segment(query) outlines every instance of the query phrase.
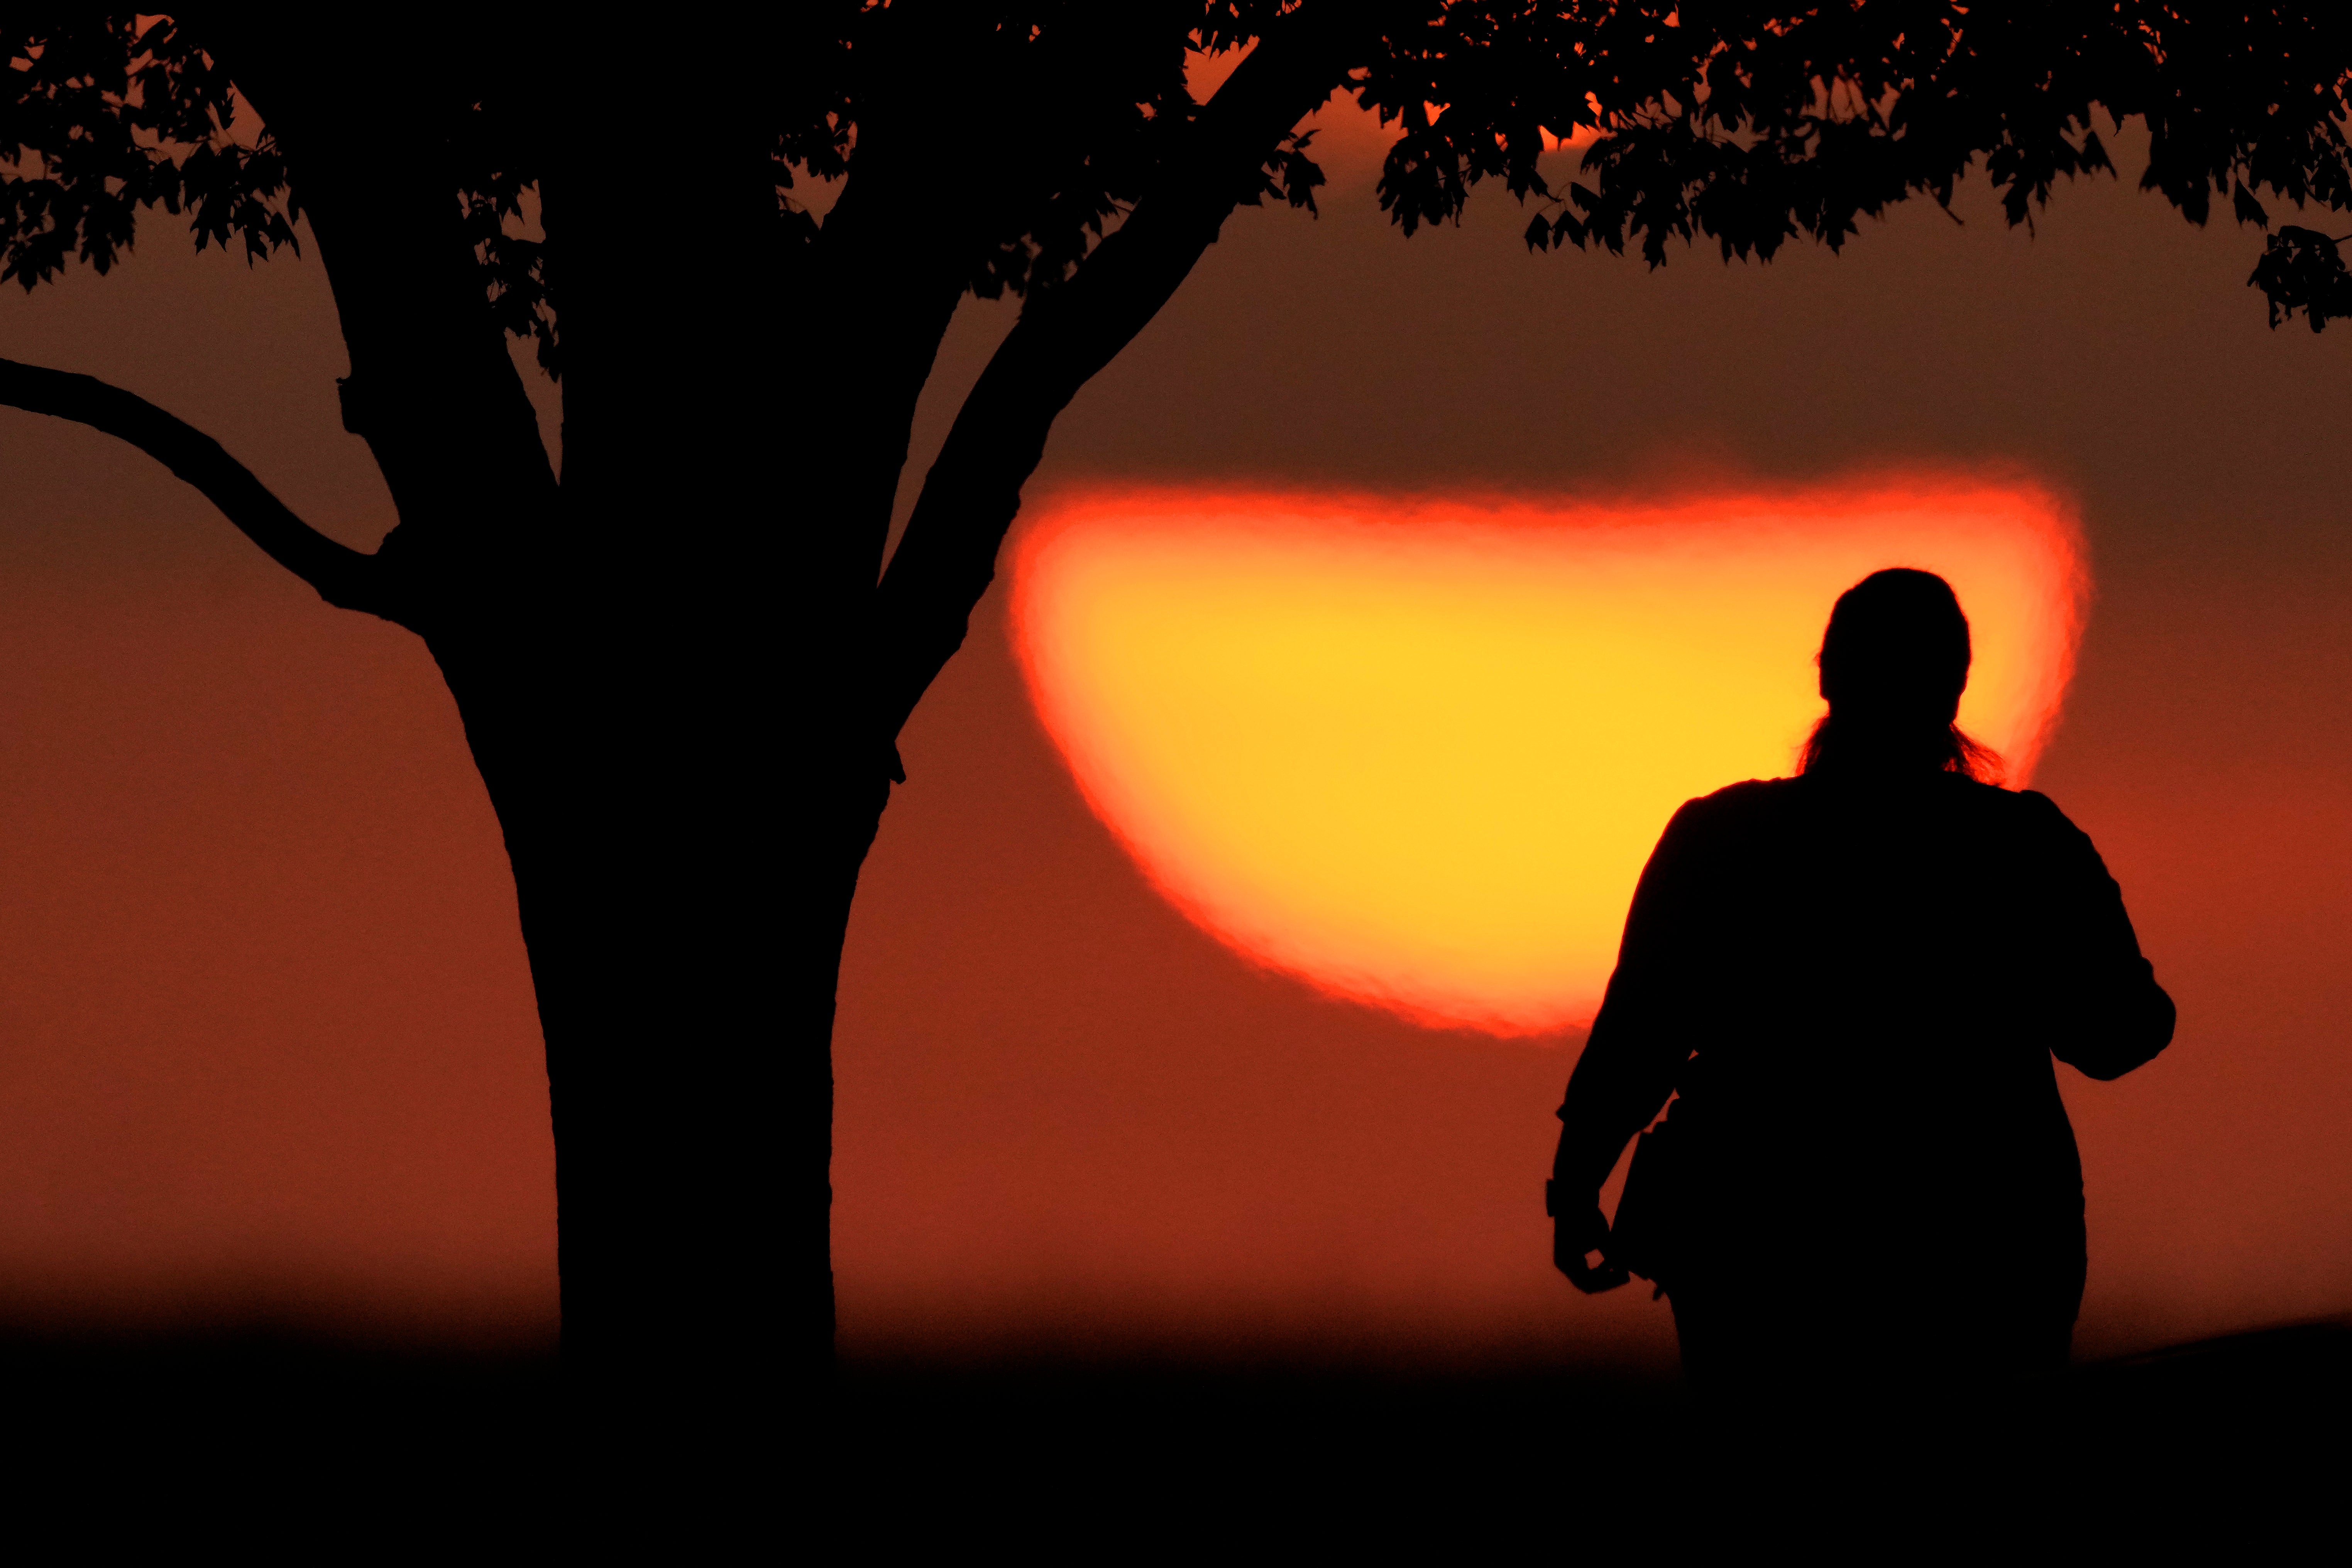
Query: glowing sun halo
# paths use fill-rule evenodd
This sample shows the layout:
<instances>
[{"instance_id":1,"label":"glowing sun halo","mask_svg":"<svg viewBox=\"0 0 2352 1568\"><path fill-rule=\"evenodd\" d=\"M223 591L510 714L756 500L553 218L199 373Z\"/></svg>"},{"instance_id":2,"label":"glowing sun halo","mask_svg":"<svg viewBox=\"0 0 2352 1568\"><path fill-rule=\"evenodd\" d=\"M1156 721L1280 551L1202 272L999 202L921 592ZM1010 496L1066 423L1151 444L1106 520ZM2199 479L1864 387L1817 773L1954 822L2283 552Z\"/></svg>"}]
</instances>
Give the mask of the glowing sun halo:
<instances>
[{"instance_id":1,"label":"glowing sun halo","mask_svg":"<svg viewBox=\"0 0 2352 1568\"><path fill-rule=\"evenodd\" d=\"M1036 708L1089 802L1160 889L1192 920L1245 954L1325 989L1432 1024L1527 1035L1588 1021L1611 968L1631 888L1659 831L1678 803L1739 779L1782 774L1820 710L1811 659L1832 600L1867 572L1896 563L1937 571L1952 581L1974 626L1976 662L1960 721L2007 757L2013 784L2028 774L2069 677L2084 584L2075 525L2059 500L2030 483L1927 479L1798 491L1697 495L1654 506L1165 489L1066 493L1041 508L1015 548L1013 633Z\"/></svg>"}]
</instances>

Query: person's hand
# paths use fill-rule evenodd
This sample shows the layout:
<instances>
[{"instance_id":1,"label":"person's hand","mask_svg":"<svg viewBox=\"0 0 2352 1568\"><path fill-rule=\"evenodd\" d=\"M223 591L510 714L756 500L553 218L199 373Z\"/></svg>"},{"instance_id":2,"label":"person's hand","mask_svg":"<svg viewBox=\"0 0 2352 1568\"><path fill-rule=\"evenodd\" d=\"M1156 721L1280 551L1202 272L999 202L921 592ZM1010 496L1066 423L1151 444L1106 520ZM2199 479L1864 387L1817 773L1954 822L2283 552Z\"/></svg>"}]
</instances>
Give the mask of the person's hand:
<instances>
[{"instance_id":1,"label":"person's hand","mask_svg":"<svg viewBox=\"0 0 2352 1568\"><path fill-rule=\"evenodd\" d=\"M1607 1258L1605 1250L1609 1234L1609 1224L1598 1207L1562 1203L1554 1217L1554 1264L1579 1290L1591 1295L1612 1289L1628 1282L1628 1270Z\"/></svg>"}]
</instances>

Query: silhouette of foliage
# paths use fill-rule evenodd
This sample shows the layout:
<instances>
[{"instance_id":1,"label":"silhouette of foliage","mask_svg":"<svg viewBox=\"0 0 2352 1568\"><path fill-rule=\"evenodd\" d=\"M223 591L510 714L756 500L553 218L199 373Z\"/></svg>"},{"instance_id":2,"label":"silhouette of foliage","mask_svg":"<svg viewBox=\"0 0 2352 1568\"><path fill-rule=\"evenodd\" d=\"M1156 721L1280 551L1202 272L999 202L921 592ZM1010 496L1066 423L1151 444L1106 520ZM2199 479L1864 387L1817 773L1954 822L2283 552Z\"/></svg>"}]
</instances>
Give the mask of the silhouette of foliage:
<instances>
[{"instance_id":1,"label":"silhouette of foliage","mask_svg":"<svg viewBox=\"0 0 2352 1568\"><path fill-rule=\"evenodd\" d=\"M231 76L170 16L12 7L0 21L0 51L15 78L0 98L0 278L30 289L58 275L74 255L104 274L131 244L137 210L157 207L188 216L197 249L240 241L249 262L299 243L294 226L302 211L274 134L265 126L239 137L254 118L234 89ZM537 341L540 363L553 374L561 363L541 243L520 233L526 195L536 180L517 160L513 121L475 102L456 117L444 152L454 173L454 195L483 268L487 299L504 330Z\"/></svg>"},{"instance_id":2,"label":"silhouette of foliage","mask_svg":"<svg viewBox=\"0 0 2352 1568\"><path fill-rule=\"evenodd\" d=\"M230 77L168 17L93 14L79 6L10 7L0 18L0 280L15 280L27 289L58 275L74 255L104 274L131 245L137 210L157 206L188 216L197 248L240 239L250 260L297 243L292 223L300 215L274 139L264 130L247 143L233 138L238 110Z\"/></svg>"},{"instance_id":3,"label":"silhouette of foliage","mask_svg":"<svg viewBox=\"0 0 2352 1568\"><path fill-rule=\"evenodd\" d=\"M486 292L499 327L511 335L534 340L538 363L551 376L560 379L562 364L560 340L545 268L547 250L542 241L512 231L525 220L524 201L533 184L514 168L495 168L458 192L465 225L484 270Z\"/></svg>"},{"instance_id":4,"label":"silhouette of foliage","mask_svg":"<svg viewBox=\"0 0 2352 1568\"><path fill-rule=\"evenodd\" d=\"M1189 58L1248 43L1281 8L1274 4L1169 0L1109 6L1076 0L1046 3L940 16L849 2L805 13L785 91L792 116L778 145L778 181L795 242L814 245L820 226L790 195L796 168L820 180L840 178L856 153L860 124L878 121L899 135L918 134L939 150L964 145L983 127L991 161L985 206L957 199L952 180L941 180L940 233L968 235L965 286L980 298L1024 297L1064 281L1096 242L1133 205L1194 129L1202 108L1186 88ZM1243 205L1272 197L1311 209L1323 174L1306 154L1307 133L1282 138L1235 194Z\"/></svg>"},{"instance_id":5,"label":"silhouette of foliage","mask_svg":"<svg viewBox=\"0 0 2352 1568\"><path fill-rule=\"evenodd\" d=\"M1948 205L1958 181L1980 160L2011 224L2028 224L2058 179L2115 170L2095 121L2146 117L2152 142L2143 181L2201 225L2220 195L2241 221L2268 224L2259 191L2300 205L2352 206L2344 16L2170 4L1988 5L1912 0L1806 11L1764 4L1424 2L1364 7L1389 27L1339 85L1402 132L1384 165L1378 198L1404 230L1458 217L1472 185L1492 176L1548 209L1526 232L1530 247L1601 246L1663 265L1670 240L1713 239L1726 257L1769 257L1792 237L1842 247L1861 221L1915 194ZM962 145L983 125L992 165L985 211L950 195L940 202L941 234L963 229L968 289L986 298L1052 288L1132 205L1200 114L1183 79L1188 56L1250 46L1285 8L1270 0L1171 1L1107 7L1073 0L943 15L837 0L792 8L779 25L777 191L792 240L812 247L821 226L792 195L796 178L840 179L856 153L861 115L919 122L940 147ZM251 259L294 243L299 204L267 127L243 141L231 79L170 16L13 8L0 40L17 81L0 103L0 275L30 289L77 256L104 272L130 243L137 208L189 213L197 246L240 241ZM472 102L445 149L494 312L557 371L560 342L542 242L523 233L534 173L519 154L513 114ZM1298 133L1272 147L1236 200L1313 207L1321 173ZM1605 129L1560 190L1538 167L1547 138ZM2256 280L2297 277L2301 252L2274 246Z\"/></svg>"},{"instance_id":6,"label":"silhouette of foliage","mask_svg":"<svg viewBox=\"0 0 2352 1568\"><path fill-rule=\"evenodd\" d=\"M2284 226L2273 237L2248 283L2262 289L2269 301L2270 324L2274 328L2300 309L2315 333L2323 331L2328 319L2352 317L2352 271L2347 271L2339 247L2352 236L2328 237L2305 227Z\"/></svg>"},{"instance_id":7,"label":"silhouette of foliage","mask_svg":"<svg viewBox=\"0 0 2352 1568\"><path fill-rule=\"evenodd\" d=\"M1471 182L1500 174L1515 194L1547 201L1555 216L1527 230L1529 246L1636 246L1651 266L1663 265L1670 240L1713 239L1725 258L1769 257L1790 238L1811 237L1835 248L1895 202L1922 194L1948 207L1955 188L1974 166L1988 174L2011 225L2028 224L2058 180L2115 169L2095 121L2143 118L2151 138L2142 188L2158 191L2199 226L2224 195L2239 221L2267 225L2258 191L2303 206L2351 207L2352 12L2267 10L2136 0L2007 5L1876 0L1872 5L1804 9L1739 4L1645 4L1587 9L1475 5L1451 6L1408 73L1402 54L1368 74L1363 100L1407 128L1384 170L1381 200L1407 226L1456 215ZM1580 178L1555 193L1537 166L1543 129L1560 136L1584 126L1609 131L1584 153ZM1433 125L1422 103L1445 105Z\"/></svg>"}]
</instances>

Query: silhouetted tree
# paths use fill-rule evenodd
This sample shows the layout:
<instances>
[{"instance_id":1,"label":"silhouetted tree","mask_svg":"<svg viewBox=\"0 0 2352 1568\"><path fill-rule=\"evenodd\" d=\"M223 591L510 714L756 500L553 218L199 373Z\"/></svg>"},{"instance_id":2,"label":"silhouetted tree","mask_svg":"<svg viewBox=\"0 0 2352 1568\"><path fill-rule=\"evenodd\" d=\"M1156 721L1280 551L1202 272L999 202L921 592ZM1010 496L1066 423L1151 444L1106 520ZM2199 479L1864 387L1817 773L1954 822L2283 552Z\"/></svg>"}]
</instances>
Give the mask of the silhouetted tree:
<instances>
[{"instance_id":1,"label":"silhouetted tree","mask_svg":"<svg viewBox=\"0 0 2352 1568\"><path fill-rule=\"evenodd\" d=\"M1890 204L1987 171L2016 224L2061 177L2109 169L2094 109L2150 126L2148 184L2201 224L2216 194L2260 222L2258 197L2346 206L2344 23L2201 4L1888 0L1813 8L1667 0L1139 0L977 5L807 0L783 8L631 17L430 5L264 16L234 5L169 19L66 5L0 7L1 271L29 288L79 258L103 271L157 205L257 259L311 230L350 350L341 408L384 472L400 521L372 555L316 534L208 437L129 394L68 373L0 362L0 401L104 428L163 460L330 602L411 627L447 677L506 837L546 1035L558 1152L566 1356L688 1392L775 1336L804 1363L829 1342L830 1037L839 954L858 871L899 768L897 734L961 639L1057 415L1171 298L1239 204L1311 205L1319 179L1301 121L1339 89L1399 127L1378 195L1404 230L1458 216L1470 185L1493 177L1539 209L1529 245L1637 246L1654 266L1675 238L1764 258L1799 236L1837 246ZM1023 311L959 411L895 552L883 556L916 403L958 300L1019 295ZM551 471L503 334L527 334L563 388L563 473ZM1546 132L1607 131L1560 189L1540 163ZM1196 54L1248 53L1205 103L1185 86ZM792 194L807 176L840 184L821 223Z\"/></svg>"}]
</instances>

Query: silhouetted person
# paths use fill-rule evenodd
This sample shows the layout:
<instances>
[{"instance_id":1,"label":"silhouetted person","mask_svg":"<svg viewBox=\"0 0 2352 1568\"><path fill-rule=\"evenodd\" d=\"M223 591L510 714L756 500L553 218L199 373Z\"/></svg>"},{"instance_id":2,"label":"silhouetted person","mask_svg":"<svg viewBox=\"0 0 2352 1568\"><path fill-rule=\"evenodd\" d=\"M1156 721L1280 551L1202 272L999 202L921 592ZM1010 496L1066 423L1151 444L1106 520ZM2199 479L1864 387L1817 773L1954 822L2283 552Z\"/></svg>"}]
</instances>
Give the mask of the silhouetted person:
<instances>
[{"instance_id":1,"label":"silhouetted person","mask_svg":"<svg viewBox=\"0 0 2352 1568\"><path fill-rule=\"evenodd\" d=\"M1828 708L1793 778L1738 784L1683 805L1664 830L1633 895L1616 970L1567 1091L1552 1192L1558 1266L1588 1292L1623 1283L1629 1265L1670 1295L1686 1373L1701 1391L1737 1392L1779 1383L1855 1389L2063 1367L2086 1269L2081 1166L2051 1058L2109 1080L2152 1058L2171 1039L2176 1012L2139 951L2118 890L2091 843L2045 796L1982 782L1999 761L1953 726L1971 658L1967 620L1947 583L1923 571L1874 573L1838 599L1818 658ZM1612 1237L1597 1194L1627 1143L1674 1095L1671 1115L1638 1148Z\"/></svg>"}]
</instances>

